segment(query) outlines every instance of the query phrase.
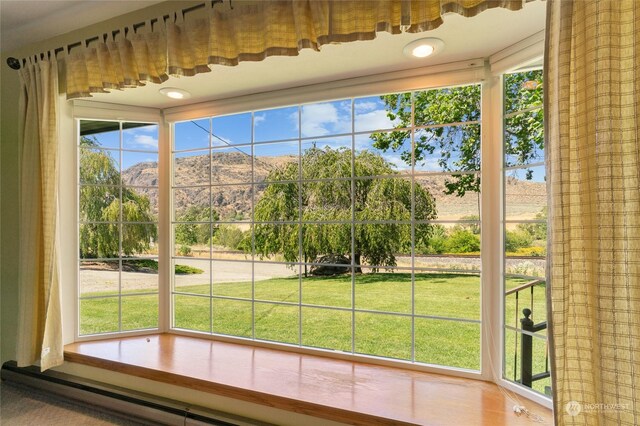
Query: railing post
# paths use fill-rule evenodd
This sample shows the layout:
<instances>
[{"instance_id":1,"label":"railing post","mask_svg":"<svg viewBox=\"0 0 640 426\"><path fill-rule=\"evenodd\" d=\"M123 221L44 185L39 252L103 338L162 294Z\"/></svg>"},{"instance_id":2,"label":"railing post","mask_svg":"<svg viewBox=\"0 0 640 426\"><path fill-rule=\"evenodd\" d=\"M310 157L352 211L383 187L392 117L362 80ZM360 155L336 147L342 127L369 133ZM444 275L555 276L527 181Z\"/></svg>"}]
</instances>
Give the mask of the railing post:
<instances>
[{"instance_id":1,"label":"railing post","mask_svg":"<svg viewBox=\"0 0 640 426\"><path fill-rule=\"evenodd\" d=\"M525 386L532 387L532 336L528 334L523 333L522 336L521 370L521 383ZM522 331L534 332L534 324L533 320L529 318L532 312L530 309L526 308L522 311L525 317L520 320Z\"/></svg>"}]
</instances>

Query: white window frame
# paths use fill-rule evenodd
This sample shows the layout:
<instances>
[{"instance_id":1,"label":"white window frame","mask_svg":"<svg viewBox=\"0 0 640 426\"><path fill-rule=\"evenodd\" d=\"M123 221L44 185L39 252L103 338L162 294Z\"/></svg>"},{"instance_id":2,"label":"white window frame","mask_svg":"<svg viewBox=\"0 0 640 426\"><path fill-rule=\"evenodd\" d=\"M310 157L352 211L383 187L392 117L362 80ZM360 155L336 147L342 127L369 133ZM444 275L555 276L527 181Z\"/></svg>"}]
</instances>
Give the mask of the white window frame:
<instances>
[{"instance_id":1,"label":"white window frame","mask_svg":"<svg viewBox=\"0 0 640 426\"><path fill-rule=\"evenodd\" d=\"M77 124L79 119L141 121L159 124L159 192L158 242L160 246L159 257L159 332L192 335L196 334L170 329L171 260L170 195L171 123L204 117L280 107L295 104L329 101L337 99L477 83L482 83L481 141L482 169L481 194L481 251L484 255L481 260L481 354L480 373L443 366L418 365L407 362L365 357L368 362L494 382L515 393L547 407L553 406L549 398L502 379L504 301L502 287L502 258L502 223L503 207L501 191L494 190L502 187L502 145L503 141L502 74L538 60L542 56L543 40L539 33L493 56L487 61L480 58L435 66L343 80L228 99L216 100L162 110L78 100L69 102L60 97L61 140L74 141L61 147L60 212L60 224L64 235L71 231L75 235L77 228ZM124 335L129 336L151 334L148 330L78 337L77 301L78 297L77 238L62 239L61 252L75 253L60 260L62 264L64 343L111 338ZM227 338L216 335L215 340L229 340L257 346L272 347L304 353L319 353L338 358L357 359L359 355L342 355L326 351L252 341L240 338ZM215 336L198 334L204 339Z\"/></svg>"}]
</instances>

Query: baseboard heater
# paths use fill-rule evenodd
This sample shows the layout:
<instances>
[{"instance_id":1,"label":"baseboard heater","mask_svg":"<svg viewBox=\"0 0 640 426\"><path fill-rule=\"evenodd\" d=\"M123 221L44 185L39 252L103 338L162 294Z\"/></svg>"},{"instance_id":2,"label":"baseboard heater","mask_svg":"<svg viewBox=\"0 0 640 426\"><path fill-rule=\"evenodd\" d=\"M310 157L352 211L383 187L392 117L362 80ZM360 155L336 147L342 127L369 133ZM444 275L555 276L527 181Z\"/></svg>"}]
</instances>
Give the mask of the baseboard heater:
<instances>
[{"instance_id":1,"label":"baseboard heater","mask_svg":"<svg viewBox=\"0 0 640 426\"><path fill-rule=\"evenodd\" d=\"M52 371L40 372L38 367L29 367L19 368L14 360L3 363L0 373L0 379L21 385L52 393L64 399L71 400L85 406L95 407L104 412L109 412L140 421L145 421L155 425L186 425L195 426L199 425L244 426L264 426L269 424L242 417L196 406L190 406L184 403L159 397L66 374Z\"/></svg>"}]
</instances>

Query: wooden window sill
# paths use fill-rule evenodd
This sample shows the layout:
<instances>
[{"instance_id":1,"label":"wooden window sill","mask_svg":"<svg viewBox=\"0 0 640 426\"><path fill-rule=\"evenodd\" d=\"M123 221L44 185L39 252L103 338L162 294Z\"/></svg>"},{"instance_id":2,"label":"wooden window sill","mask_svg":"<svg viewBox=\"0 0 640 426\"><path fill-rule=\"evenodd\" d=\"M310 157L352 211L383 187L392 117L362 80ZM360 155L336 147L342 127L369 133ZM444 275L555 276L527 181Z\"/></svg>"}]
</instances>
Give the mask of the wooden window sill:
<instances>
[{"instance_id":1,"label":"wooden window sill","mask_svg":"<svg viewBox=\"0 0 640 426\"><path fill-rule=\"evenodd\" d=\"M528 418L516 416L512 410L514 403L504 396L495 384L474 380L291 352L170 334L153 335L74 343L65 346L65 360L250 402L354 425L412 424L517 425L532 424ZM552 423L551 411L530 401L526 407L543 417L548 424Z\"/></svg>"}]
</instances>

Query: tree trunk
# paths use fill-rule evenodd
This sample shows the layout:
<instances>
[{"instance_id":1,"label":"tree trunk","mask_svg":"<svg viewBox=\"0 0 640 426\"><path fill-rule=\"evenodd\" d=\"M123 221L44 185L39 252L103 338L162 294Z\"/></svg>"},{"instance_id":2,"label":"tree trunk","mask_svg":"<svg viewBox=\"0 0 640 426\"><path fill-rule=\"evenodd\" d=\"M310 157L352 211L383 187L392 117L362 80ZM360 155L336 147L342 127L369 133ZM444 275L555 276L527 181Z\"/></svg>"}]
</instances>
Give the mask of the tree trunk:
<instances>
[{"instance_id":1,"label":"tree trunk","mask_svg":"<svg viewBox=\"0 0 640 426\"><path fill-rule=\"evenodd\" d=\"M355 267L354 272L357 273L362 273L362 268L360 267L361 263L361 254L359 253L355 253L354 256L354 262L356 266Z\"/></svg>"}]
</instances>

